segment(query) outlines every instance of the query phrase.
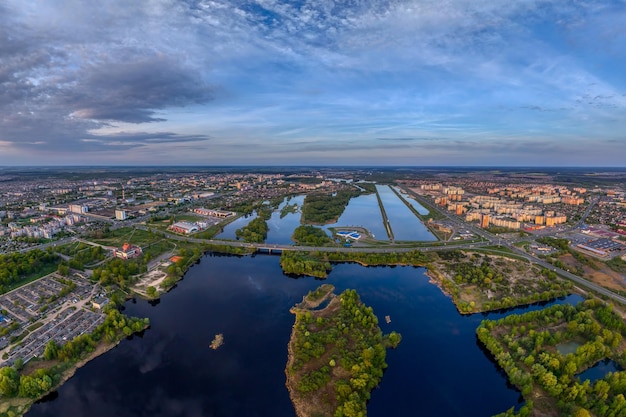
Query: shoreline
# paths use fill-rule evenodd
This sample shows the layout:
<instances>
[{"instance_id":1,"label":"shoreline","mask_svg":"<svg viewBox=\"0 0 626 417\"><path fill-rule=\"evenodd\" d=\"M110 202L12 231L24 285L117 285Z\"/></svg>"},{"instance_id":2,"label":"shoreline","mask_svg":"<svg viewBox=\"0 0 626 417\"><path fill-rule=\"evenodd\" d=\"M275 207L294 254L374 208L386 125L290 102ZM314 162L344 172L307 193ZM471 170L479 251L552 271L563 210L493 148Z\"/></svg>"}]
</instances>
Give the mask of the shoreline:
<instances>
[{"instance_id":1,"label":"shoreline","mask_svg":"<svg viewBox=\"0 0 626 417\"><path fill-rule=\"evenodd\" d=\"M61 373L61 377L58 383L53 386L45 393L36 399L20 397L6 398L6 413L14 407L18 407L16 416L24 416L30 409L33 405L47 396L56 391L75 375L77 371L91 361L113 349L119 345L124 338L122 338L112 343L103 342L99 344L94 351L70 366ZM148 327L146 326L143 330L144 330Z\"/></svg>"}]
</instances>

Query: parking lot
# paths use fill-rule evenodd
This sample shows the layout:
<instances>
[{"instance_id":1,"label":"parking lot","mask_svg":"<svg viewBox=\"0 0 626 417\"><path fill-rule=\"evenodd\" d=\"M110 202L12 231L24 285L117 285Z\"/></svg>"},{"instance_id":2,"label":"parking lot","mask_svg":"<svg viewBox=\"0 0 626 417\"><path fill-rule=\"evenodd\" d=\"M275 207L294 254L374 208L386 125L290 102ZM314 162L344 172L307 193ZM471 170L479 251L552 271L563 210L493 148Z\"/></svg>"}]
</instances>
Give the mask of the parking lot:
<instances>
[{"instance_id":1,"label":"parking lot","mask_svg":"<svg viewBox=\"0 0 626 417\"><path fill-rule=\"evenodd\" d=\"M99 288L80 276L62 277L54 273L32 283L0 296L0 309L2 316L0 327L8 330L0 339L0 366L13 364L18 358L22 358L25 362L42 354L48 341L54 340L60 345L83 333L88 333L104 321L104 314L85 309L93 295L97 293Z\"/></svg>"}]
</instances>

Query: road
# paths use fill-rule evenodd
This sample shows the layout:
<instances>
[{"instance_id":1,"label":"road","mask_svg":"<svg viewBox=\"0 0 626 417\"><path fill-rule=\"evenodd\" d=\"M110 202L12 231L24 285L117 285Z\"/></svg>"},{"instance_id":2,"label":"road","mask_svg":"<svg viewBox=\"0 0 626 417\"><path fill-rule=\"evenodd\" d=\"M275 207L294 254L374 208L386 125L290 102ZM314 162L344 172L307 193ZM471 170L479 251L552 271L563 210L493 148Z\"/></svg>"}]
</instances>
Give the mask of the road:
<instances>
[{"instance_id":1,"label":"road","mask_svg":"<svg viewBox=\"0 0 626 417\"><path fill-rule=\"evenodd\" d=\"M493 244L498 244L506 247L512 251L513 253L522 257L533 263L552 271L564 277L585 288L606 296L613 300L622 304L626 305L626 297L617 294L599 285L585 279L566 270L560 269L549 263L516 247L510 242L505 239L500 238L483 229L479 228L473 224L462 222L465 227L474 233L488 240ZM591 211L597 200L592 200L585 212L577 224L572 230L580 226ZM445 216L451 221L458 224L461 221L455 215L445 212L438 207L434 207L438 212ZM413 195L419 201L422 196Z\"/></svg>"},{"instance_id":2,"label":"road","mask_svg":"<svg viewBox=\"0 0 626 417\"><path fill-rule=\"evenodd\" d=\"M475 242L441 246L441 244L428 246L401 247L392 245L385 247L319 247L284 245L260 243L249 243L237 241L216 240L212 239L208 240L172 234L160 231L153 230L154 234L159 234L170 239L192 243L222 245L259 250L306 251L345 252L349 253L356 252L381 253L408 252L418 250L426 252L450 249L471 249L489 245L501 245L506 247L515 254L526 259L531 262L553 271L580 286L606 296L615 301L626 305L626 298L570 272L556 267L533 255L529 254L513 245L514 241L508 241L461 219L457 216L434 205L428 201L424 201L422 196L412 193L411 194L417 201L433 208L458 227L462 227L483 238L485 242ZM593 199L590 203L580 220L571 230L581 226L598 200ZM76 238L66 238L59 241L39 246L35 248L44 249L51 245L59 245L70 241ZM151 230L144 225L134 223L133 227L147 231ZM36 247L26 249L31 250Z\"/></svg>"}]
</instances>

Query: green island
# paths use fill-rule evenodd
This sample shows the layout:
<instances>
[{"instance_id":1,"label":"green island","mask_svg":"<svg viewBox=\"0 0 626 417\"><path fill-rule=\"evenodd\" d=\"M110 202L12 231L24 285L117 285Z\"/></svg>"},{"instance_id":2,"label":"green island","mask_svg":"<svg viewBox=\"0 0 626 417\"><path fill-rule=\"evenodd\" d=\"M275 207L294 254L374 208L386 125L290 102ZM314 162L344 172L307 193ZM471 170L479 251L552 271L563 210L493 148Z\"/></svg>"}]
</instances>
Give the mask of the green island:
<instances>
[{"instance_id":1,"label":"green island","mask_svg":"<svg viewBox=\"0 0 626 417\"><path fill-rule=\"evenodd\" d=\"M309 194L305 197L302 209L302 217L301 222L304 224L324 224L336 222L343 212L351 198L361 195L361 191L354 189L342 190L333 193L317 193Z\"/></svg>"},{"instance_id":2,"label":"green island","mask_svg":"<svg viewBox=\"0 0 626 417\"><path fill-rule=\"evenodd\" d=\"M298 417L312 417L323 416L348 417L367 416L366 404L370 397L370 393L381 381L386 364L386 348L397 346L401 340L400 334L393 332L384 337L371 307L364 305L355 290L346 290L337 297L333 292L335 287L329 284L324 284L304 297L302 302L290 310L296 317L288 347L289 354L286 368L287 386Z\"/></svg>"},{"instance_id":3,"label":"green island","mask_svg":"<svg viewBox=\"0 0 626 417\"><path fill-rule=\"evenodd\" d=\"M281 219L285 217L288 214L292 213L296 213L298 210L298 205L299 204L296 203L292 204L287 204L281 209L280 213L280 217Z\"/></svg>"},{"instance_id":4,"label":"green island","mask_svg":"<svg viewBox=\"0 0 626 417\"><path fill-rule=\"evenodd\" d=\"M576 417L595 416L626 416L626 372L610 372L603 378L591 383L589 379L581 380L580 373L604 359L610 359L626 370L626 325L622 317L614 311L613 307L598 299L592 299L579 303L576 307L569 305L558 305L520 315L511 315L497 321L484 320L477 330L478 339L491 353L499 365L504 369L512 383L520 389L526 402L517 412L512 408L499 416L572 416Z\"/></svg>"},{"instance_id":5,"label":"green island","mask_svg":"<svg viewBox=\"0 0 626 417\"><path fill-rule=\"evenodd\" d=\"M258 217L249 222L246 226L236 230L235 235L247 243L261 243L265 241L269 228L267 221L271 218L273 207L268 205L261 205L256 208Z\"/></svg>"},{"instance_id":6,"label":"green island","mask_svg":"<svg viewBox=\"0 0 626 417\"><path fill-rule=\"evenodd\" d=\"M323 229L314 226L308 225L301 225L296 228L292 236L295 242L301 245L321 247L326 246L333 245L334 242L327 234Z\"/></svg>"}]
</instances>

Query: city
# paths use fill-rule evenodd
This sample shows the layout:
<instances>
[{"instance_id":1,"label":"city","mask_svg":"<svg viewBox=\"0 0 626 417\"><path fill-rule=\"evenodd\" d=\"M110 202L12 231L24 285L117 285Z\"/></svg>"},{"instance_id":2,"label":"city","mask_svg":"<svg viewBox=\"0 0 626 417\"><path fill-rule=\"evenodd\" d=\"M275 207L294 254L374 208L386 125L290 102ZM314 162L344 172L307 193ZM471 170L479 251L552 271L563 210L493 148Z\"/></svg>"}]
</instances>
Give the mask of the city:
<instances>
[{"instance_id":1,"label":"city","mask_svg":"<svg viewBox=\"0 0 626 417\"><path fill-rule=\"evenodd\" d=\"M2 366L23 367L57 350L76 337L94 332L123 300L133 296L155 301L166 294L204 252L283 254L280 262L291 251L297 258L301 253L326 252L329 257L365 254L434 254L441 260L432 265L444 284L450 278L445 253L485 253L495 257L505 270L524 268L518 261L523 258L540 269L525 270L513 280L526 283L506 288L494 283L487 286L486 297L466 299L462 293L452 296L458 309L464 314L509 306L541 300L571 292L596 293L616 303L616 311L626 312L626 193L619 172L615 181L605 186L564 186L542 177L541 181L515 180L517 171L484 182L482 170L471 170L459 176L448 172L444 181L422 180L419 168L410 173L389 169L350 170L333 168L295 169L291 172L265 174L229 172L216 173L203 169L174 173L135 173L125 178L112 167L113 178L85 173L80 180L67 180L68 170L60 169L46 179L24 180L14 175L4 175L2 198L2 245L7 262L22 262L13 256L34 256L40 268L4 278L4 294L0 297ZM317 247L296 233L302 212L310 214L309 195L337 196L347 192L352 193L342 211L349 215L352 200L366 203L362 224L341 224L342 212L321 229L326 236ZM227 230L237 227L237 232L251 228L255 218L261 220L267 229L260 241L236 237ZM555 272L571 284L561 288L527 280L542 270ZM409 214L422 234L415 240L402 229L410 219L398 216L401 210ZM495 301L502 290L506 294L507 305ZM386 187L391 179L398 186ZM119 336L130 336L130 328ZM360 200L375 195L374 200ZM372 232L383 225L382 232Z\"/></svg>"},{"instance_id":2,"label":"city","mask_svg":"<svg viewBox=\"0 0 626 417\"><path fill-rule=\"evenodd\" d=\"M551 1L301 0L259 0L41 1L3 0L0 4L0 417L200 417L390 417L626 417L626 57L624 0Z\"/></svg>"}]
</instances>

